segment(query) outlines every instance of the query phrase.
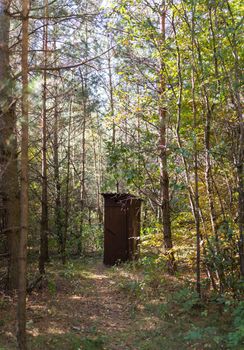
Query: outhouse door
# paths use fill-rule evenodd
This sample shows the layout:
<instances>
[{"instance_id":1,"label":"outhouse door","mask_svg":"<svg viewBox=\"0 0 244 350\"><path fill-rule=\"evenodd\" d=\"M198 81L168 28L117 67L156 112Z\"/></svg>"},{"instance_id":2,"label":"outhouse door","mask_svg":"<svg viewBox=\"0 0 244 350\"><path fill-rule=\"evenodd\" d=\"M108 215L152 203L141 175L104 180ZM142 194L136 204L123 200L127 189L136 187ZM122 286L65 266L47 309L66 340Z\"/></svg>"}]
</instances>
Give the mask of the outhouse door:
<instances>
[{"instance_id":1,"label":"outhouse door","mask_svg":"<svg viewBox=\"0 0 244 350\"><path fill-rule=\"evenodd\" d=\"M122 207L118 203L117 205L113 204L106 212L104 226L105 226L104 249L104 263L108 265L113 265L117 262L122 261L126 261L128 258L128 248L127 225L127 210L126 206Z\"/></svg>"}]
</instances>

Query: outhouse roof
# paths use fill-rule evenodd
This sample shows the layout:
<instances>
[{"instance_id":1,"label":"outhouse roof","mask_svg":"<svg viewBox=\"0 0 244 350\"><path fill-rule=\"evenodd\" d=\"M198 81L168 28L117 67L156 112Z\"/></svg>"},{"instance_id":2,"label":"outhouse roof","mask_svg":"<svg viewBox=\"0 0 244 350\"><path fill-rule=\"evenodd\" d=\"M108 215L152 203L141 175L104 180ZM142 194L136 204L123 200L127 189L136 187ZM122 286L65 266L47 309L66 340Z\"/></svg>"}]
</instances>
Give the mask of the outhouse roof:
<instances>
[{"instance_id":1,"label":"outhouse roof","mask_svg":"<svg viewBox=\"0 0 244 350\"><path fill-rule=\"evenodd\" d=\"M101 195L105 198L113 199L114 197L114 199L125 200L138 200L142 201L143 200L139 198L134 195L129 193L101 193Z\"/></svg>"}]
</instances>

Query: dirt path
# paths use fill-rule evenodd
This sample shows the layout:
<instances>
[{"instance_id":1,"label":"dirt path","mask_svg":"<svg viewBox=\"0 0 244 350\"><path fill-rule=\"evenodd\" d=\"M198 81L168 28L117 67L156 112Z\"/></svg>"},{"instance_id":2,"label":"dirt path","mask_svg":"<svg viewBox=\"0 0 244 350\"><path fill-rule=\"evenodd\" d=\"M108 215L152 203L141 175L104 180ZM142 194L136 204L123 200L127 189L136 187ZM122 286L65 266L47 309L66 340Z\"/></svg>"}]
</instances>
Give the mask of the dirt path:
<instances>
[{"instance_id":1,"label":"dirt path","mask_svg":"<svg viewBox=\"0 0 244 350\"><path fill-rule=\"evenodd\" d=\"M100 261L86 266L80 272L77 266L69 268L67 271L60 271L49 276L48 284L44 290L33 293L28 299L28 321L27 325L30 341L30 349L36 349L47 350L51 349L76 350L82 349L87 350L97 350L101 349L116 350L135 349L128 345L116 335L128 333L132 324L130 303L124 294L120 292L111 269L106 268ZM0 344L5 344L3 349L12 349L14 340L15 320L9 317L9 307L11 310L10 314L14 315L15 311L10 299L2 309L2 318L9 321L4 323L1 329L0 338Z\"/></svg>"},{"instance_id":2,"label":"dirt path","mask_svg":"<svg viewBox=\"0 0 244 350\"><path fill-rule=\"evenodd\" d=\"M139 272L125 266L117 268L107 268L99 261L94 259L83 263L79 260L71 262L65 266L55 263L48 268L47 283L46 287L41 290L32 293L28 298L27 308L28 320L27 326L28 332L29 350L179 350L185 350L226 349L221 346L218 339L228 330L228 323L224 322L225 315L221 315L210 309L201 314L202 310L191 308L192 299L185 286L179 284L179 279L160 273L150 275L150 280L146 288ZM16 349L15 334L15 314L16 309L15 300L0 295L0 350L9 350ZM221 324L223 325L222 329L217 327Z\"/></svg>"},{"instance_id":3,"label":"dirt path","mask_svg":"<svg viewBox=\"0 0 244 350\"><path fill-rule=\"evenodd\" d=\"M91 304L92 316L98 319L99 325L103 331L112 332L115 330L118 331L122 331L130 327L130 315L128 303L124 296L119 293L117 288L116 283L111 277L108 272L108 268L105 268L103 264L99 263L94 270L92 285L95 288L91 288Z\"/></svg>"},{"instance_id":4,"label":"dirt path","mask_svg":"<svg viewBox=\"0 0 244 350\"><path fill-rule=\"evenodd\" d=\"M114 332L122 332L130 327L130 312L127 300L118 291L116 283L109 273L109 269L99 263L87 270L87 276L76 282L74 293L69 293L69 303L67 303L67 298L66 293L61 294L58 300L57 308L61 305L65 305L66 313L65 323L67 324L67 315L69 320L69 325L71 329L79 331L80 330L88 334L90 333L94 333L94 335L103 335L112 336Z\"/></svg>"}]
</instances>

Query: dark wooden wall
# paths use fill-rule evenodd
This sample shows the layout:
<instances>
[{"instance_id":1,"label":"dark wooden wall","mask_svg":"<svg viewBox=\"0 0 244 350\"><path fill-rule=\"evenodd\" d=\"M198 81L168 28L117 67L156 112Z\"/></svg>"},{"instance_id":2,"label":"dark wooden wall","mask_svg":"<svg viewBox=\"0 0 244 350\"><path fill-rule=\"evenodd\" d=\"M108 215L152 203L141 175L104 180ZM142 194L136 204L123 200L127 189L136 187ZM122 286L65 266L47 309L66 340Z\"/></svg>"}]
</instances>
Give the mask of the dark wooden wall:
<instances>
[{"instance_id":1,"label":"dark wooden wall","mask_svg":"<svg viewBox=\"0 0 244 350\"><path fill-rule=\"evenodd\" d=\"M129 194L115 194L107 193L103 194L104 198L104 259L104 264L109 265L113 265L121 261L122 262L135 259L138 257L138 246L140 234L140 214L141 200Z\"/></svg>"}]
</instances>

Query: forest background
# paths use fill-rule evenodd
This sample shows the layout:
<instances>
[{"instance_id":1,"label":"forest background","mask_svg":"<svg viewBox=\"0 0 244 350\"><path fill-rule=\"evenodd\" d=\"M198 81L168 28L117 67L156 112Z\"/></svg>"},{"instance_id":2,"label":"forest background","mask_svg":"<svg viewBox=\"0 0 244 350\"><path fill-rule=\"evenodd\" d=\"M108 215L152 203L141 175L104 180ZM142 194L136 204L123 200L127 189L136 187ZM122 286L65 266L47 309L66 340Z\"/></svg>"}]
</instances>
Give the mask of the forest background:
<instances>
[{"instance_id":1,"label":"forest background","mask_svg":"<svg viewBox=\"0 0 244 350\"><path fill-rule=\"evenodd\" d=\"M243 10L239 0L201 0L167 1L135 0L103 2L95 1L39 2L0 0L0 48L1 178L0 187L2 288L19 291L19 346L25 349L25 331L26 269L27 245L29 260L38 265L40 276L45 276L47 261L60 258L64 265L71 257L89 255L103 250L103 204L100 193L107 192L132 193L143 199L141 227L141 263L172 274L180 274L183 265L195 270L195 289L200 300L206 292L222 300L229 298L239 317L243 310L242 294L244 269L244 189L244 124L242 112L241 77L242 70ZM243 319L239 323L232 342L236 347L243 339Z\"/></svg>"}]
</instances>

